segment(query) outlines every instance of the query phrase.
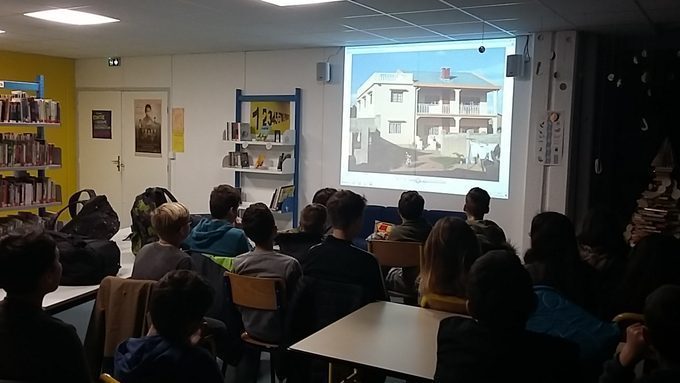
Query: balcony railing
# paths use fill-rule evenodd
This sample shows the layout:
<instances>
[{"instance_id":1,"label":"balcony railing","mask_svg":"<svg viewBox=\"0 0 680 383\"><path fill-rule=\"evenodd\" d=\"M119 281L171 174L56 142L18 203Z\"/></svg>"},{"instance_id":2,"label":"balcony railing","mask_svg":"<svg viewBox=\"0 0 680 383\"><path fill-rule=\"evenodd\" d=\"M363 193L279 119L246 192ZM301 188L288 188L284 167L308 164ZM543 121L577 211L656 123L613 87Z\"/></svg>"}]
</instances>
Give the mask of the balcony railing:
<instances>
[{"instance_id":1,"label":"balcony railing","mask_svg":"<svg viewBox=\"0 0 680 383\"><path fill-rule=\"evenodd\" d=\"M452 114L452 109L450 104L431 104L419 103L417 106L417 112L420 114L440 114L447 115Z\"/></svg>"},{"instance_id":2,"label":"balcony railing","mask_svg":"<svg viewBox=\"0 0 680 383\"><path fill-rule=\"evenodd\" d=\"M478 104L462 104L464 105L460 105L460 114L467 115L480 115L480 105Z\"/></svg>"}]
</instances>

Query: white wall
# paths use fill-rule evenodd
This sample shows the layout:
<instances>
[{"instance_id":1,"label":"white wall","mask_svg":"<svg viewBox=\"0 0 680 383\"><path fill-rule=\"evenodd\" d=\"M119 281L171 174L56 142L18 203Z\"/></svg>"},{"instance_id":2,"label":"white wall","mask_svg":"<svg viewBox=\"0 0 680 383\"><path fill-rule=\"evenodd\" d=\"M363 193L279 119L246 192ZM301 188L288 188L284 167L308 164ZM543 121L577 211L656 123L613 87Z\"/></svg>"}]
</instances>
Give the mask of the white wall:
<instances>
[{"instance_id":1,"label":"white wall","mask_svg":"<svg viewBox=\"0 0 680 383\"><path fill-rule=\"evenodd\" d=\"M245 94L292 94L297 86L302 89L300 204L308 202L316 190L324 186L339 186L343 68L343 53L338 48L277 51L226 53L135 58L124 58L121 68L108 68L104 59L77 60L76 65L76 85L78 89L169 89L171 107L185 107L185 153L179 153L171 165L171 186L173 193L193 211L207 211L209 191L215 184L233 182L233 171L220 168L222 157L233 148L220 140L224 123L235 118L235 88L243 88ZM528 223L533 215L542 208L565 211L567 167L546 172L533 162L533 147L530 143L530 119L545 113L550 80L546 77L540 82L525 80L516 82L512 132L511 175L508 200L493 200L489 218L498 222L512 241L522 249L526 248ZM463 210L464 197L426 192L427 209ZM355 188L357 192L363 193L371 204L396 205L400 191ZM332 64L332 81L326 85L315 80L316 63L327 60ZM269 201L271 191L265 178L255 178L253 183L262 188L246 198ZM571 109L563 98L552 108ZM543 203L548 192L552 195L550 204ZM540 43L543 55L547 48Z\"/></svg>"}]
</instances>

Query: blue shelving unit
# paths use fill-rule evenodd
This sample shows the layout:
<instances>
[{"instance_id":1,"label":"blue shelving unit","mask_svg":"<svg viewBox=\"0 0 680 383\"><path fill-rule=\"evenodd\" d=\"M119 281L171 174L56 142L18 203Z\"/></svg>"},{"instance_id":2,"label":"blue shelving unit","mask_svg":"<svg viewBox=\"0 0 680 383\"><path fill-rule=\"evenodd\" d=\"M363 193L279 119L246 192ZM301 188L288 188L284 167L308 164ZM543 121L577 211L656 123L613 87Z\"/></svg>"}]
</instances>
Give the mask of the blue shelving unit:
<instances>
[{"instance_id":1,"label":"blue shelving unit","mask_svg":"<svg viewBox=\"0 0 680 383\"><path fill-rule=\"evenodd\" d=\"M28 92L35 92L36 98L45 98L44 77L43 75L38 75L35 82L16 81L10 80L0 80L0 89L13 90L18 90ZM59 123L2 123L2 126L27 126L36 127L37 138L44 140L45 138L45 126L59 126ZM36 206L27 205L7 208L3 208L3 210L20 210L36 208ZM41 168L36 170L39 177L45 177L45 169ZM57 202L53 203L45 204L39 206L57 206L61 204L61 202ZM45 207L38 207L39 215L44 215L45 211Z\"/></svg>"},{"instance_id":2,"label":"blue shelving unit","mask_svg":"<svg viewBox=\"0 0 680 383\"><path fill-rule=\"evenodd\" d=\"M300 145L301 119L301 96L302 92L300 88L296 88L294 95L245 95L241 89L236 89L236 122L242 122L242 111L243 103L250 102L288 102L293 103L294 113L295 144L293 148L294 168L293 176L294 194L292 206L292 221L293 227L297 227L298 223L299 207L299 171L300 165L299 161ZM241 177L245 172L235 169L235 187L241 187ZM243 145L236 143L236 151L240 151Z\"/></svg>"}]
</instances>

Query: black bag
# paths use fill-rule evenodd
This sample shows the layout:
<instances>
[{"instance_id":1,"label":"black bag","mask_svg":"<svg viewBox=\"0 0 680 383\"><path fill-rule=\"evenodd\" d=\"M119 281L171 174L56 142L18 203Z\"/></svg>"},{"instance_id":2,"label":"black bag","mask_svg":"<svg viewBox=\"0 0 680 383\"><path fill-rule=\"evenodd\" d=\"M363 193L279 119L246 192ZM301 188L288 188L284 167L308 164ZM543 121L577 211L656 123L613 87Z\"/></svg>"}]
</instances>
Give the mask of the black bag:
<instances>
[{"instance_id":1,"label":"black bag","mask_svg":"<svg viewBox=\"0 0 680 383\"><path fill-rule=\"evenodd\" d=\"M64 210L68 209L72 220L64 225L60 232L95 239L110 239L120 230L120 224L118 216L104 195L97 195L92 189L85 189L75 193L69 198L68 205L59 211L53 218L49 226L54 230L59 216ZM89 198L86 200L80 200L81 193L87 193ZM77 212L77 207L80 203L83 205L81 210Z\"/></svg>"},{"instance_id":2,"label":"black bag","mask_svg":"<svg viewBox=\"0 0 680 383\"><path fill-rule=\"evenodd\" d=\"M99 284L104 277L117 275L120 268L120 250L115 242L105 239L92 239L80 236L54 231L47 231L57 243L60 255L60 261L63 270L60 284L70 286L86 286Z\"/></svg>"},{"instance_id":3,"label":"black bag","mask_svg":"<svg viewBox=\"0 0 680 383\"><path fill-rule=\"evenodd\" d=\"M151 212L159 206L167 202L177 202L177 199L167 189L160 187L150 187L145 190L145 192L137 196L131 209L131 218L132 222L131 231L132 250L135 255L144 245L158 240L158 237L151 227Z\"/></svg>"}]
</instances>

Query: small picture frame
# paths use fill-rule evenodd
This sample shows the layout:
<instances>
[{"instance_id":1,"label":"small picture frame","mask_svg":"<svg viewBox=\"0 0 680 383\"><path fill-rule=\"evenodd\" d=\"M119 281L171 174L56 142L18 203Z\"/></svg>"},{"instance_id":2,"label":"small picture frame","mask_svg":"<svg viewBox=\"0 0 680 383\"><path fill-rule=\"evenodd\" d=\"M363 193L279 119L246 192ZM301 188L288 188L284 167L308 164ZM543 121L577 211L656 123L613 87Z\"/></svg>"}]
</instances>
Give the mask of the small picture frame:
<instances>
[{"instance_id":1,"label":"small picture frame","mask_svg":"<svg viewBox=\"0 0 680 383\"><path fill-rule=\"evenodd\" d=\"M274 133L274 142L280 143L281 141L281 131L279 130L275 130Z\"/></svg>"}]
</instances>

